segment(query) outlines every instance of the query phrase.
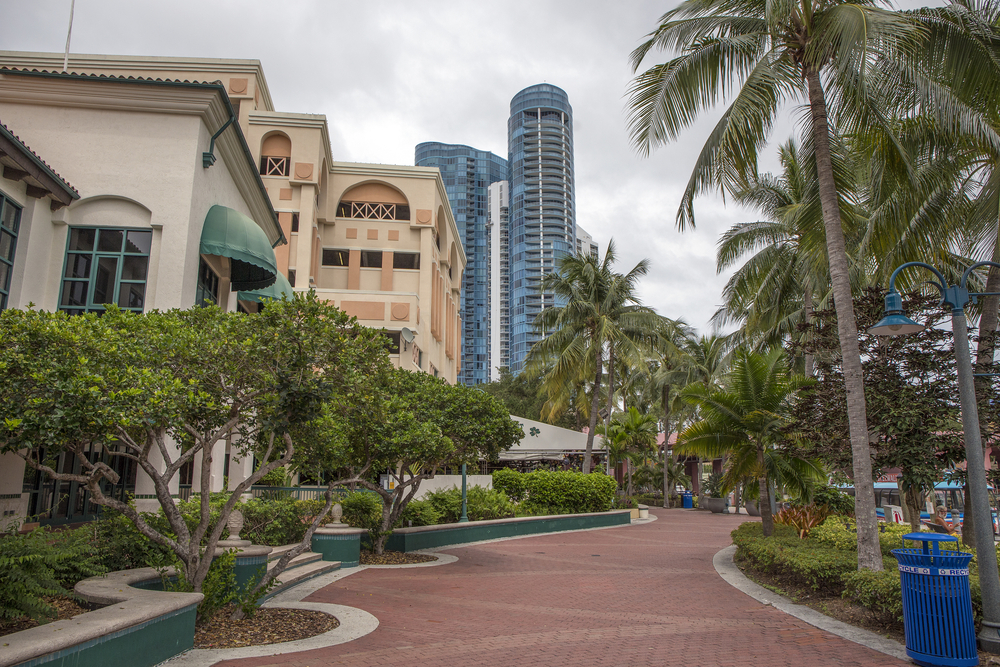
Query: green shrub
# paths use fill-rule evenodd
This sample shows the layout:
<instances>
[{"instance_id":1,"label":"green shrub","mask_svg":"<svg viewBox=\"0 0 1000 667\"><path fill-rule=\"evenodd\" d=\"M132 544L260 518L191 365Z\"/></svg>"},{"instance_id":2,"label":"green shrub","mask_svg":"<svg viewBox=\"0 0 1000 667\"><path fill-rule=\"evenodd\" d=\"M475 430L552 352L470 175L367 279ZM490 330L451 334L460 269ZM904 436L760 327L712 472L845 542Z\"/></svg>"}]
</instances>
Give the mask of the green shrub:
<instances>
[{"instance_id":1,"label":"green shrub","mask_svg":"<svg viewBox=\"0 0 1000 667\"><path fill-rule=\"evenodd\" d=\"M345 495L340 502L343 510L343 520L353 527L369 529L376 528L381 524L383 507L381 499L377 494L363 491L355 491Z\"/></svg>"},{"instance_id":2,"label":"green shrub","mask_svg":"<svg viewBox=\"0 0 1000 667\"><path fill-rule=\"evenodd\" d=\"M518 472L508 468L503 468L492 473L493 489L504 492L511 501L515 502L519 502L523 501L527 488L527 483L524 474Z\"/></svg>"},{"instance_id":3,"label":"green shrub","mask_svg":"<svg viewBox=\"0 0 1000 667\"><path fill-rule=\"evenodd\" d=\"M44 621L55 616L55 610L43 600L43 596L58 595L71 595L72 586L81 579L101 574L105 571L100 562L93 527L86 526L75 530L55 531L39 528L26 534L8 533L0 537L0 618L13 619L29 617Z\"/></svg>"},{"instance_id":4,"label":"green shrub","mask_svg":"<svg viewBox=\"0 0 1000 667\"><path fill-rule=\"evenodd\" d=\"M823 544L811 539L800 539L795 528L784 526L775 526L773 537L763 538L762 524L748 521L732 532L732 539L737 548L736 557L757 570L790 575L792 579L815 590L839 591L842 585L843 574L856 570L857 565L856 554Z\"/></svg>"},{"instance_id":5,"label":"green shrub","mask_svg":"<svg viewBox=\"0 0 1000 667\"><path fill-rule=\"evenodd\" d=\"M467 487L467 516L470 521L478 521L514 517L517 509L516 505L512 503L503 491L477 486ZM453 523L459 521L461 514L461 490L457 488L450 488L426 493L424 498L440 516L439 523Z\"/></svg>"},{"instance_id":6,"label":"green shrub","mask_svg":"<svg viewBox=\"0 0 1000 667\"><path fill-rule=\"evenodd\" d=\"M284 467L279 467L264 475L259 481L257 485L276 487L290 487L292 478Z\"/></svg>"},{"instance_id":7,"label":"green shrub","mask_svg":"<svg viewBox=\"0 0 1000 667\"><path fill-rule=\"evenodd\" d=\"M103 507L99 518L94 524L97 535L102 565L108 572L146 567L162 568L173 562L174 554L169 548L158 545L140 533L133 522L122 514L110 508ZM155 513L143 513L146 520L154 524L165 523L165 519Z\"/></svg>"},{"instance_id":8,"label":"green shrub","mask_svg":"<svg viewBox=\"0 0 1000 667\"><path fill-rule=\"evenodd\" d=\"M819 485L814 488L812 496L812 503L816 505L826 505L832 514L853 516L855 507L853 497L845 493L836 487L825 485Z\"/></svg>"},{"instance_id":9,"label":"green shrub","mask_svg":"<svg viewBox=\"0 0 1000 667\"><path fill-rule=\"evenodd\" d=\"M723 474L720 472L713 472L707 479L704 486L704 493L707 498L723 498Z\"/></svg>"},{"instance_id":10,"label":"green shrub","mask_svg":"<svg viewBox=\"0 0 1000 667\"><path fill-rule=\"evenodd\" d=\"M421 500L413 500L404 508L400 522L402 526L421 526L436 525L441 522L442 518L441 514L429 500L423 499Z\"/></svg>"},{"instance_id":11,"label":"green shrub","mask_svg":"<svg viewBox=\"0 0 1000 667\"><path fill-rule=\"evenodd\" d=\"M549 510L555 513L579 513L607 511L611 509L617 485L614 479L601 472L586 474L569 471L536 471L525 475L527 498L525 502L532 508Z\"/></svg>"},{"instance_id":12,"label":"green shrub","mask_svg":"<svg viewBox=\"0 0 1000 667\"><path fill-rule=\"evenodd\" d=\"M325 506L325 500L296 500L292 498L256 498L245 502L239 507L244 517L244 527L240 534L245 539L250 540L255 544L271 546L279 546L300 542L304 536L310 522Z\"/></svg>"},{"instance_id":13,"label":"green shrub","mask_svg":"<svg viewBox=\"0 0 1000 667\"><path fill-rule=\"evenodd\" d=\"M901 582L898 569L880 571L862 570L845 573L843 577L844 590L843 597L865 607L874 619L882 623L898 623L903 621Z\"/></svg>"},{"instance_id":14,"label":"green shrub","mask_svg":"<svg viewBox=\"0 0 1000 667\"><path fill-rule=\"evenodd\" d=\"M857 535L854 531L855 525L851 521L848 528L842 516L831 516L822 524L812 529L809 535L810 539L825 545L842 550L857 552Z\"/></svg>"}]
</instances>

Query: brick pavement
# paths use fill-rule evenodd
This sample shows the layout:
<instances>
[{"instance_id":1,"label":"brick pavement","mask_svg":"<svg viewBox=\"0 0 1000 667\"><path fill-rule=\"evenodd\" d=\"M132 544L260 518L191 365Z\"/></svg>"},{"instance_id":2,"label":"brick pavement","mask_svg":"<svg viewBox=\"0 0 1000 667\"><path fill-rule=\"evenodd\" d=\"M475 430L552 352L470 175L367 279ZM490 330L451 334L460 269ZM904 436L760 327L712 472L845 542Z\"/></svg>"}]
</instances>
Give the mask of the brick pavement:
<instances>
[{"instance_id":1,"label":"brick pavement","mask_svg":"<svg viewBox=\"0 0 1000 667\"><path fill-rule=\"evenodd\" d=\"M712 555L730 543L729 532L747 518L696 511L652 509L660 519L649 524L583 532L555 534L446 550L460 557L457 563L429 568L364 570L316 592L306 600L359 607L375 615L381 623L377 631L350 643L300 653L217 663L217 667L266 667L385 666L430 667L462 665L514 667L526 666L654 666L736 667L758 665L774 667L901 665L908 664L839 638L761 604L726 584L712 568Z\"/></svg>"}]
</instances>

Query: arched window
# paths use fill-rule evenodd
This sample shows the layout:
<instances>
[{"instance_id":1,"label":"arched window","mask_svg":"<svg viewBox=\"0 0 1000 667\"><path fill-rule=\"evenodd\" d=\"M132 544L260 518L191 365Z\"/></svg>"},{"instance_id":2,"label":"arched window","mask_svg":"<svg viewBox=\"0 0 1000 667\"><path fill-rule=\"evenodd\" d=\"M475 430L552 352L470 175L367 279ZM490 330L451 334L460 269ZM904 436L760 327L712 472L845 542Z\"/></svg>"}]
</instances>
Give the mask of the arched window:
<instances>
[{"instance_id":1,"label":"arched window","mask_svg":"<svg viewBox=\"0 0 1000 667\"><path fill-rule=\"evenodd\" d=\"M289 173L291 150L291 141L287 136L281 133L271 133L264 138L261 145L260 174L264 176L278 176L287 177Z\"/></svg>"},{"instance_id":2,"label":"arched window","mask_svg":"<svg viewBox=\"0 0 1000 667\"><path fill-rule=\"evenodd\" d=\"M410 221L410 209L406 197L400 192L387 184L376 182L355 185L343 194L337 208L337 217L344 218L379 220Z\"/></svg>"}]
</instances>

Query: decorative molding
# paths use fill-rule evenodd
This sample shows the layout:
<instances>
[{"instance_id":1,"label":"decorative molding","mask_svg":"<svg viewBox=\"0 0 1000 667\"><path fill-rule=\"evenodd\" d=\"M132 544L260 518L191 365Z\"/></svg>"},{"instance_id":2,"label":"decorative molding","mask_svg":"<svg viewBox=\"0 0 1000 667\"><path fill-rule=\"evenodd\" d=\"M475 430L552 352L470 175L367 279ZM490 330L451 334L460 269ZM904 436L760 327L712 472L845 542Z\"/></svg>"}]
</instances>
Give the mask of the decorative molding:
<instances>
[{"instance_id":1,"label":"decorative molding","mask_svg":"<svg viewBox=\"0 0 1000 667\"><path fill-rule=\"evenodd\" d=\"M388 240L391 241L398 241L399 239L399 230L389 230L388 233Z\"/></svg>"},{"instance_id":2,"label":"decorative molding","mask_svg":"<svg viewBox=\"0 0 1000 667\"><path fill-rule=\"evenodd\" d=\"M292 200L292 188L279 188L279 200Z\"/></svg>"}]
</instances>

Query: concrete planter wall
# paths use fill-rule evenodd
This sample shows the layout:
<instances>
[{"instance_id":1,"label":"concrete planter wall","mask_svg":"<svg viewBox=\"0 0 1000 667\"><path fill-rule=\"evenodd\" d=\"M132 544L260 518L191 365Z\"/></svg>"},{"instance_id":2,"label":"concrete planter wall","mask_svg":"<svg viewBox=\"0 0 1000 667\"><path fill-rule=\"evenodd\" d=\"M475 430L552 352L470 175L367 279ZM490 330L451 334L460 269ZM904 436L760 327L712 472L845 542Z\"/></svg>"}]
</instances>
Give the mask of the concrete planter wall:
<instances>
[{"instance_id":1,"label":"concrete planter wall","mask_svg":"<svg viewBox=\"0 0 1000 667\"><path fill-rule=\"evenodd\" d=\"M104 667L108 665L127 665L131 667L152 667L192 647L197 606L203 598L203 594L158 592L132 586L161 581L159 573L151 567L110 573L105 576L86 579L76 585L75 592L88 602L107 606L71 619L54 622L5 636L0 646L0 667L33 667L38 664L50 667Z\"/></svg>"},{"instance_id":2,"label":"concrete planter wall","mask_svg":"<svg viewBox=\"0 0 1000 667\"><path fill-rule=\"evenodd\" d=\"M607 512L537 517L527 517L396 529L386 542L386 549L406 552L491 539L628 524L631 520L631 513L628 509Z\"/></svg>"},{"instance_id":3,"label":"concrete planter wall","mask_svg":"<svg viewBox=\"0 0 1000 667\"><path fill-rule=\"evenodd\" d=\"M745 508L749 516L759 517L761 514L756 502L751 500L745 503Z\"/></svg>"},{"instance_id":4,"label":"concrete planter wall","mask_svg":"<svg viewBox=\"0 0 1000 667\"><path fill-rule=\"evenodd\" d=\"M341 568L357 567L360 563L361 536L368 534L365 529L352 528L346 525L338 528L318 528L312 537L311 546L312 551L321 554L324 561L341 561Z\"/></svg>"}]
</instances>

